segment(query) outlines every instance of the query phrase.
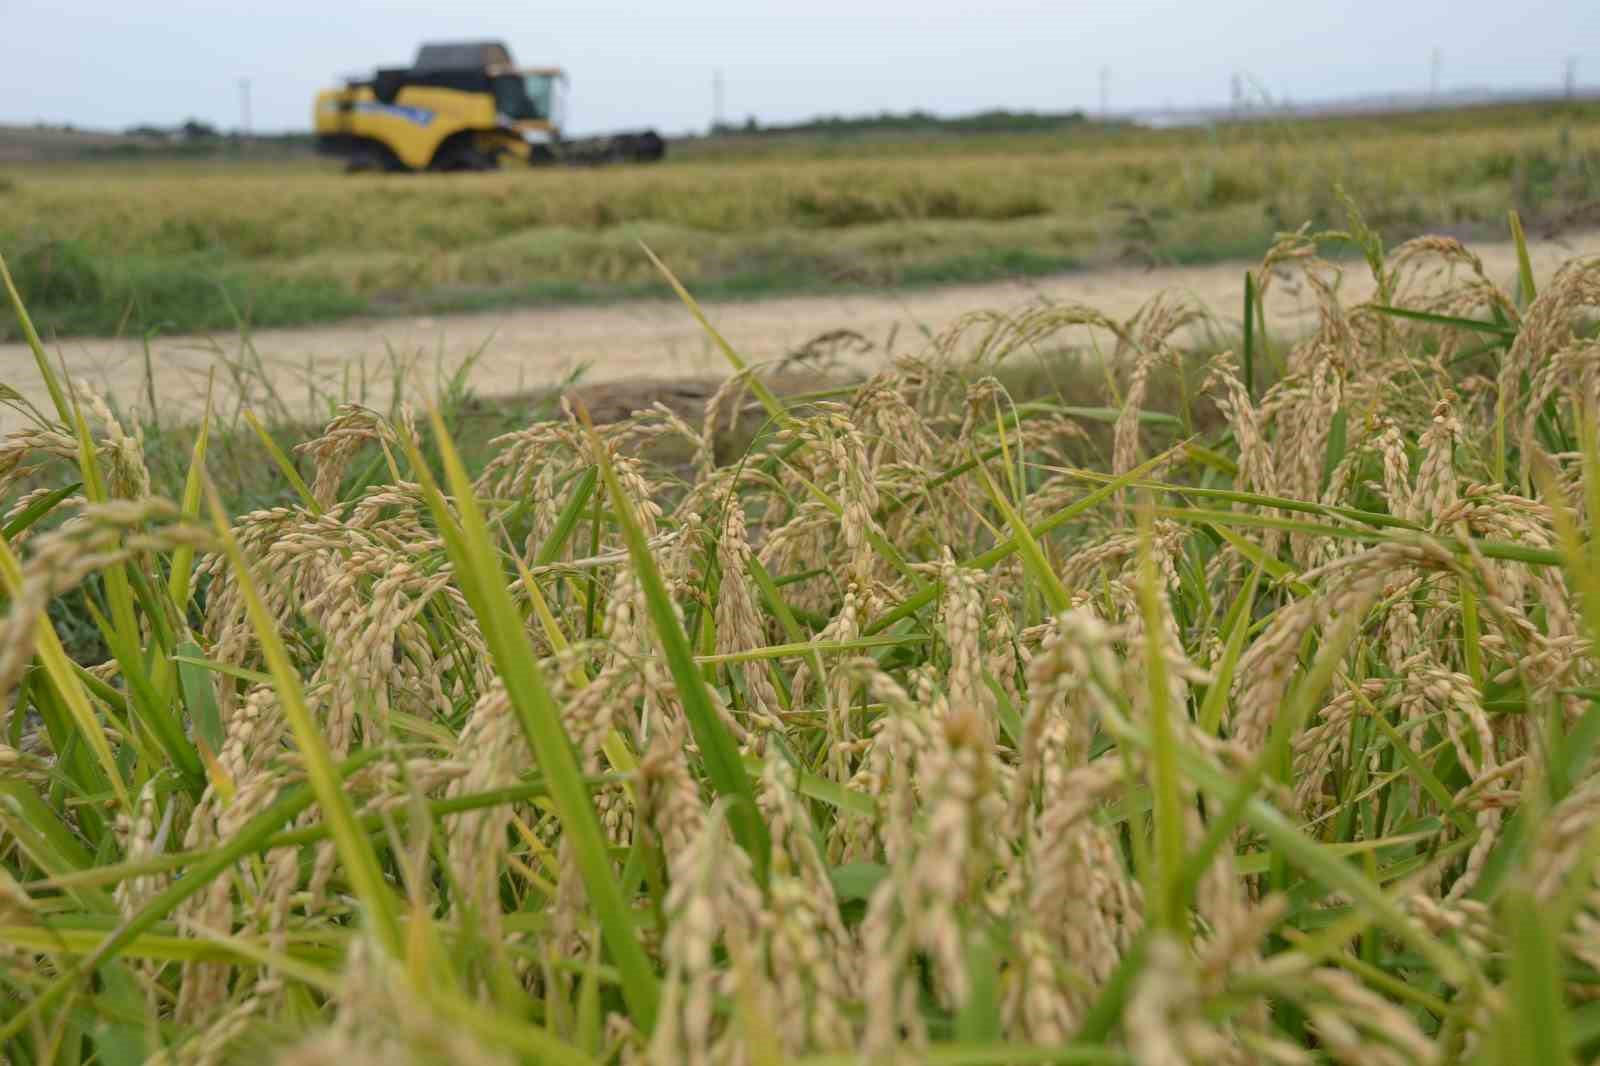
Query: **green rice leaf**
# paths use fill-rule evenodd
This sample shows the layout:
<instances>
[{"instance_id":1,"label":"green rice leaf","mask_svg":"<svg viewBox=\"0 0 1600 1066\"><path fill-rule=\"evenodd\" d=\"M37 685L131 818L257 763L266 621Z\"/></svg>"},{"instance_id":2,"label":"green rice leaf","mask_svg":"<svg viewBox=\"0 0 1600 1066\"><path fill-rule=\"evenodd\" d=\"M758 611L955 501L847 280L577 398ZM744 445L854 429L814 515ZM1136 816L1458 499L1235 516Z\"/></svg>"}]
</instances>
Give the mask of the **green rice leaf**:
<instances>
[{"instance_id":1,"label":"green rice leaf","mask_svg":"<svg viewBox=\"0 0 1600 1066\"><path fill-rule=\"evenodd\" d=\"M688 639L628 497L617 478L606 449L588 421L587 411L579 411L589 431L590 443L637 576L642 587L654 629L705 765L707 778L714 791L729 801L728 821L734 837L749 856L759 883L765 884L770 855L770 840L756 804L754 789L732 737L715 710L704 678L697 667Z\"/></svg>"},{"instance_id":2,"label":"green rice leaf","mask_svg":"<svg viewBox=\"0 0 1600 1066\"><path fill-rule=\"evenodd\" d=\"M634 932L632 917L614 872L595 809L554 702L507 586L506 576L472 486L436 408L429 413L455 503L453 511L419 452L407 441L408 455L470 604L478 620L530 748L549 784L551 797L565 833L571 838L582 876L609 952L621 973L624 993L634 1020L647 1032L654 1024L659 997L658 982Z\"/></svg>"}]
</instances>

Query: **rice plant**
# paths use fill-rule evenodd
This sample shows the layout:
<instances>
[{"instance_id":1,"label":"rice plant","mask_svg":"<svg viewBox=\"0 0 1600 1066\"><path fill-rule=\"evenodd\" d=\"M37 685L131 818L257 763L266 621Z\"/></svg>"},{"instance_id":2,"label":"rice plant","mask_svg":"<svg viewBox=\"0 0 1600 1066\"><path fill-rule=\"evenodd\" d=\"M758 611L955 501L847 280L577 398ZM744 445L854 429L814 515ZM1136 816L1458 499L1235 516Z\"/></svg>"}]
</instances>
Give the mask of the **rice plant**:
<instances>
[{"instance_id":1,"label":"rice plant","mask_svg":"<svg viewBox=\"0 0 1600 1066\"><path fill-rule=\"evenodd\" d=\"M469 469L437 412L345 410L290 454L271 450L292 503L232 514L205 472L209 423L171 500L153 491L140 432L36 353L54 402L1 444L0 1044L9 1063L365 1063L1576 1063L1600 1055L1596 626L1600 624L1598 262L1577 262L1506 292L1457 241L1425 238L1387 252L1356 226L1350 234L1285 238L1253 273L1246 303L1287 282L1322 294L1321 322L1310 337L1216 355L1179 411L1145 410L1156 382L1191 360L1176 339L1198 310L1161 294L1128 322L1069 305L970 318L842 397L785 400L741 361L698 425L662 408L597 427L579 406L505 434ZM1008 393L1005 365L1084 329L1100 338L1118 401L1108 411ZM1321 245L1354 239L1368 252L1382 304L1343 306ZM727 419L754 409L763 429L731 463L714 447ZM74 659L58 632L66 615L89 619L108 657Z\"/></svg>"}]
</instances>

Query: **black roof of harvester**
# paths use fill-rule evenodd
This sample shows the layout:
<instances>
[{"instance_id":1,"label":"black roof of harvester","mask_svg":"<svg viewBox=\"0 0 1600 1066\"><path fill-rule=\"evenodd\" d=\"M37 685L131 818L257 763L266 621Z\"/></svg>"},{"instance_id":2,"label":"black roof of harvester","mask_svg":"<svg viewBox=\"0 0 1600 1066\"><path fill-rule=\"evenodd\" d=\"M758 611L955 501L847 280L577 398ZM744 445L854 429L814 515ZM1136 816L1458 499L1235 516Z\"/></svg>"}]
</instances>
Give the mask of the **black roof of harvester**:
<instances>
[{"instance_id":1,"label":"black roof of harvester","mask_svg":"<svg viewBox=\"0 0 1600 1066\"><path fill-rule=\"evenodd\" d=\"M451 42L423 44L418 50L412 69L417 72L452 70L484 69L499 66L513 66L509 50L503 42L493 41Z\"/></svg>"}]
</instances>

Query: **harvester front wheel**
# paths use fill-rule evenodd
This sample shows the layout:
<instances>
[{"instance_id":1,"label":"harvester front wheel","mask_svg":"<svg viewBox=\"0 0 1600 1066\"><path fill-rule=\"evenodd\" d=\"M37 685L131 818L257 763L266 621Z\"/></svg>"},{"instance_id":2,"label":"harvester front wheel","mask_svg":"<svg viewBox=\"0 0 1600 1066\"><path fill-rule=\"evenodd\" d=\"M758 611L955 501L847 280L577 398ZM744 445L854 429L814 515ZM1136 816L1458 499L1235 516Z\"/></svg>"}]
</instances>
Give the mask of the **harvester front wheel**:
<instances>
[{"instance_id":1,"label":"harvester front wheel","mask_svg":"<svg viewBox=\"0 0 1600 1066\"><path fill-rule=\"evenodd\" d=\"M469 140L463 138L441 146L430 169L448 172L477 172L497 169L498 161L494 155L479 148Z\"/></svg>"}]
</instances>

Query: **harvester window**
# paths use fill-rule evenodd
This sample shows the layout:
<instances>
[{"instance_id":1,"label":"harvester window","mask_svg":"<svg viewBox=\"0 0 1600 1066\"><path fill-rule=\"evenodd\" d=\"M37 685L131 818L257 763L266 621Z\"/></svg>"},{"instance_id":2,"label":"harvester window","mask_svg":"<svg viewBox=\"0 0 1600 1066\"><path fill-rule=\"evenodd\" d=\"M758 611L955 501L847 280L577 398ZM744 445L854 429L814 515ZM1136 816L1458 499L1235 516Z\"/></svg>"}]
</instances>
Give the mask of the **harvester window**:
<instances>
[{"instance_id":1,"label":"harvester window","mask_svg":"<svg viewBox=\"0 0 1600 1066\"><path fill-rule=\"evenodd\" d=\"M551 75L538 74L534 75L502 75L494 78L494 93L498 112L514 120L549 120L552 116L554 79Z\"/></svg>"}]
</instances>

